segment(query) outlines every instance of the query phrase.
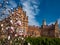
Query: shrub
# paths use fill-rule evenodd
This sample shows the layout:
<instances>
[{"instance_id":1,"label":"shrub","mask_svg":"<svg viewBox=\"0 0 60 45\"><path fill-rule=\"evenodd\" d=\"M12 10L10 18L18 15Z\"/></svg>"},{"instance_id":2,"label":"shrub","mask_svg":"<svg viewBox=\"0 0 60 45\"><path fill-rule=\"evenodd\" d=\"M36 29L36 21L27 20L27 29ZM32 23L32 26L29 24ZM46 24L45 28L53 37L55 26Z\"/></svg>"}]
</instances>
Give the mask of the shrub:
<instances>
[{"instance_id":1,"label":"shrub","mask_svg":"<svg viewBox=\"0 0 60 45\"><path fill-rule=\"evenodd\" d=\"M40 37L29 37L25 39L27 40L26 41L30 43L32 45L60 45L60 39L58 38L52 38Z\"/></svg>"}]
</instances>

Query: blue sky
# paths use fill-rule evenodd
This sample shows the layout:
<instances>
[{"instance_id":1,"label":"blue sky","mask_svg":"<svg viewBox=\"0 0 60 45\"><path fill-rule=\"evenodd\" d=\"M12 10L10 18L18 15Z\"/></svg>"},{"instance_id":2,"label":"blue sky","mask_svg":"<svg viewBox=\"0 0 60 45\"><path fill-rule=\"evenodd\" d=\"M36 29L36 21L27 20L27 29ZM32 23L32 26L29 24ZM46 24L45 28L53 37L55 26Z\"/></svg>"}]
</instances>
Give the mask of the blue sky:
<instances>
[{"instance_id":1,"label":"blue sky","mask_svg":"<svg viewBox=\"0 0 60 45\"><path fill-rule=\"evenodd\" d=\"M46 19L47 23L48 25L49 23L49 25L53 23L57 20L58 20L59 25L60 23L60 1L58 0L9 0L7 1L8 5L7 4L8 9L11 8L11 9L15 8L19 5L22 6L24 11L26 11L26 14L29 18L29 25L34 25L38 26L42 25L42 20L45 19ZM0 0L0 4L3 3L3 0ZM1 16L0 15L0 17L1 17ZM4 16L3 15L3 17L4 17Z\"/></svg>"},{"instance_id":2,"label":"blue sky","mask_svg":"<svg viewBox=\"0 0 60 45\"><path fill-rule=\"evenodd\" d=\"M43 18L47 20L47 24L49 24L54 23L57 19L60 24L60 0L41 0L40 3L40 11L39 15L40 13L39 17L41 18L38 19L42 19L38 21L42 22L41 21Z\"/></svg>"}]
</instances>

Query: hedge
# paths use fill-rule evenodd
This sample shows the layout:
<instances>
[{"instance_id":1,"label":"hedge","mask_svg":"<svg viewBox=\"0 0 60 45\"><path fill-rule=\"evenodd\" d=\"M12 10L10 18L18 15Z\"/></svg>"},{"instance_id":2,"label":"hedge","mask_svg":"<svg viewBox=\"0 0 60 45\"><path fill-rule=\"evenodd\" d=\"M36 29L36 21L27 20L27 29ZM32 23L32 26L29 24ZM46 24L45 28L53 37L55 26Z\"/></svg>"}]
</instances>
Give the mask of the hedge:
<instances>
[{"instance_id":1,"label":"hedge","mask_svg":"<svg viewBox=\"0 0 60 45\"><path fill-rule=\"evenodd\" d=\"M23 40L24 45L28 45L26 44L30 43L30 45L60 45L60 38L52 38L40 37L26 37L24 41ZM17 37L15 38L14 38L8 41L7 39L0 39L0 45L9 45L7 44L12 45L20 45L22 41L21 38Z\"/></svg>"},{"instance_id":2,"label":"hedge","mask_svg":"<svg viewBox=\"0 0 60 45\"><path fill-rule=\"evenodd\" d=\"M60 38L52 38L40 37L29 37L25 39L27 40L26 41L30 43L32 45L60 45Z\"/></svg>"}]
</instances>

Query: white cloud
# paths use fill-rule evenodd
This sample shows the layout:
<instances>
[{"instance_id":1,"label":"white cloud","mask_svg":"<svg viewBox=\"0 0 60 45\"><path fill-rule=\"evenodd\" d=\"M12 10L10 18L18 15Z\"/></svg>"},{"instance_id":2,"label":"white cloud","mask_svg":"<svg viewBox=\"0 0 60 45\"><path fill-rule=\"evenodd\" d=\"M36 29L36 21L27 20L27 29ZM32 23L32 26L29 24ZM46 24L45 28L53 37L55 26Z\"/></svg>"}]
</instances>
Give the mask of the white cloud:
<instances>
[{"instance_id":1,"label":"white cloud","mask_svg":"<svg viewBox=\"0 0 60 45\"><path fill-rule=\"evenodd\" d=\"M47 25L55 24L55 22L51 22Z\"/></svg>"},{"instance_id":2,"label":"white cloud","mask_svg":"<svg viewBox=\"0 0 60 45\"><path fill-rule=\"evenodd\" d=\"M55 24L56 20L55 22L51 22L47 25ZM58 24L60 25L60 17L58 20Z\"/></svg>"},{"instance_id":3,"label":"white cloud","mask_svg":"<svg viewBox=\"0 0 60 45\"><path fill-rule=\"evenodd\" d=\"M37 20L36 22L36 17L35 17L38 13L39 11L38 6L40 2L38 1L40 0L20 0L20 1L23 6L23 10L26 11L26 15L28 16L29 25L34 25L39 26L39 24ZM14 8L17 7L17 3L13 0L9 0L9 2L7 3L11 4L6 7L10 8Z\"/></svg>"},{"instance_id":4,"label":"white cloud","mask_svg":"<svg viewBox=\"0 0 60 45\"><path fill-rule=\"evenodd\" d=\"M35 18L37 17L34 17L38 14L39 8L38 10L38 5L39 1L37 4L36 0L31 0L33 1L29 0L23 1L25 0L20 0L23 6L23 10L27 12L27 16L29 17L29 25L34 25L39 26L39 24L36 20Z\"/></svg>"},{"instance_id":5,"label":"white cloud","mask_svg":"<svg viewBox=\"0 0 60 45\"><path fill-rule=\"evenodd\" d=\"M9 2L12 8L18 7L17 6L17 5L15 1L11 0L9 0Z\"/></svg>"},{"instance_id":6,"label":"white cloud","mask_svg":"<svg viewBox=\"0 0 60 45\"><path fill-rule=\"evenodd\" d=\"M58 20L58 24L60 24L60 17Z\"/></svg>"},{"instance_id":7,"label":"white cloud","mask_svg":"<svg viewBox=\"0 0 60 45\"><path fill-rule=\"evenodd\" d=\"M8 10L10 10L10 8L14 8L18 6L17 5L15 1L11 0L6 0L6 2L4 2L4 0L0 0L0 4L3 5L0 9L0 20L1 20L7 17L9 14ZM4 8L2 7L6 7L6 11ZM6 15L3 15L3 11L4 13ZM6 6L5 4L6 3ZM2 15L2 16L1 17L1 15Z\"/></svg>"}]
</instances>

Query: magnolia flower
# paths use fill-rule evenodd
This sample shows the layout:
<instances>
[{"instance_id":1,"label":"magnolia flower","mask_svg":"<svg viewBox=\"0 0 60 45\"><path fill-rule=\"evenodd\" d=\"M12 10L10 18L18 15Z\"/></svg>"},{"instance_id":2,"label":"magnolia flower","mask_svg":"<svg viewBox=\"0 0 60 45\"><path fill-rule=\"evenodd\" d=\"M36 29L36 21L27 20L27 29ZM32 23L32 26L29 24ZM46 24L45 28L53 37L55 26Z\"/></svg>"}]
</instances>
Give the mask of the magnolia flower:
<instances>
[{"instance_id":1,"label":"magnolia flower","mask_svg":"<svg viewBox=\"0 0 60 45\"><path fill-rule=\"evenodd\" d=\"M8 36L8 40L10 40L10 36Z\"/></svg>"},{"instance_id":2,"label":"magnolia flower","mask_svg":"<svg viewBox=\"0 0 60 45\"><path fill-rule=\"evenodd\" d=\"M14 27L9 27L13 30L14 30Z\"/></svg>"},{"instance_id":3,"label":"magnolia flower","mask_svg":"<svg viewBox=\"0 0 60 45\"><path fill-rule=\"evenodd\" d=\"M13 24L13 22L14 21L10 20L11 24Z\"/></svg>"},{"instance_id":4,"label":"magnolia flower","mask_svg":"<svg viewBox=\"0 0 60 45\"><path fill-rule=\"evenodd\" d=\"M10 26L6 27L6 29L10 28L8 27Z\"/></svg>"},{"instance_id":5,"label":"magnolia flower","mask_svg":"<svg viewBox=\"0 0 60 45\"><path fill-rule=\"evenodd\" d=\"M28 45L31 45L29 42Z\"/></svg>"},{"instance_id":6,"label":"magnolia flower","mask_svg":"<svg viewBox=\"0 0 60 45\"><path fill-rule=\"evenodd\" d=\"M21 32L23 32L23 30L18 31Z\"/></svg>"},{"instance_id":7,"label":"magnolia flower","mask_svg":"<svg viewBox=\"0 0 60 45\"><path fill-rule=\"evenodd\" d=\"M21 39L24 40L23 36Z\"/></svg>"},{"instance_id":8,"label":"magnolia flower","mask_svg":"<svg viewBox=\"0 0 60 45\"><path fill-rule=\"evenodd\" d=\"M3 28L2 29L3 31Z\"/></svg>"},{"instance_id":9,"label":"magnolia flower","mask_svg":"<svg viewBox=\"0 0 60 45\"><path fill-rule=\"evenodd\" d=\"M18 30L17 33L19 35L23 35L23 30Z\"/></svg>"},{"instance_id":10,"label":"magnolia flower","mask_svg":"<svg viewBox=\"0 0 60 45\"><path fill-rule=\"evenodd\" d=\"M10 28L13 32L14 31L14 27L11 26Z\"/></svg>"},{"instance_id":11,"label":"magnolia flower","mask_svg":"<svg viewBox=\"0 0 60 45\"><path fill-rule=\"evenodd\" d=\"M18 32L18 35L23 35L23 33L22 32Z\"/></svg>"},{"instance_id":12,"label":"magnolia flower","mask_svg":"<svg viewBox=\"0 0 60 45\"><path fill-rule=\"evenodd\" d=\"M1 24L1 28L3 25L4 24Z\"/></svg>"},{"instance_id":13,"label":"magnolia flower","mask_svg":"<svg viewBox=\"0 0 60 45\"><path fill-rule=\"evenodd\" d=\"M21 25L21 21L17 21L16 24L20 26Z\"/></svg>"},{"instance_id":14,"label":"magnolia flower","mask_svg":"<svg viewBox=\"0 0 60 45\"><path fill-rule=\"evenodd\" d=\"M15 38L17 35L18 34L15 34Z\"/></svg>"}]
</instances>

